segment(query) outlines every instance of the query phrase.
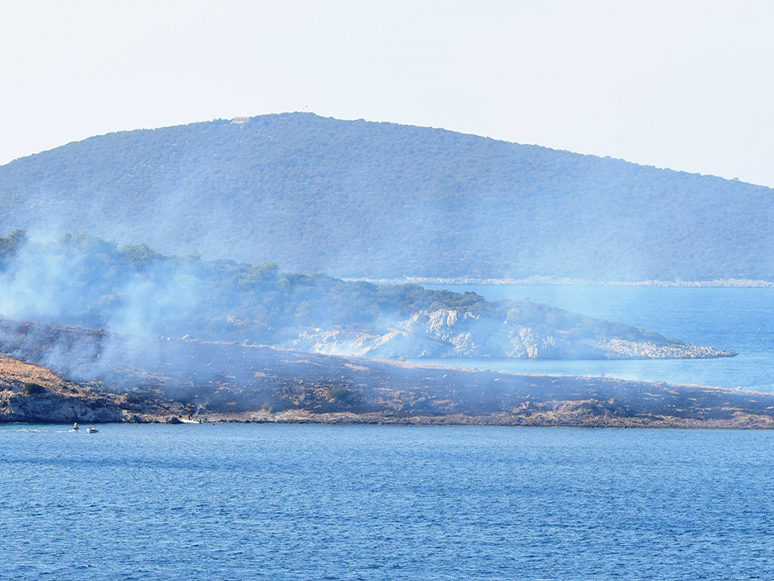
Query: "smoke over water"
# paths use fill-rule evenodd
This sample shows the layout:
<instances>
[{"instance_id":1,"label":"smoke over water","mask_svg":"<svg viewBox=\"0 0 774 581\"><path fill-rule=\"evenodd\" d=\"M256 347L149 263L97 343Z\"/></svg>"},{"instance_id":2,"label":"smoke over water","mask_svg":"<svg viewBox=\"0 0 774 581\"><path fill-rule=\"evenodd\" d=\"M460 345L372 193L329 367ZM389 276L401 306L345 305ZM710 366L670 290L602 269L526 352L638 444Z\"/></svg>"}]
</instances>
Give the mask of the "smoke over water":
<instances>
[{"instance_id":1,"label":"smoke over water","mask_svg":"<svg viewBox=\"0 0 774 581\"><path fill-rule=\"evenodd\" d=\"M143 244L123 247L91 236L64 236L56 240L31 240L19 231L0 239L0 315L6 318L0 328L1 352L48 367L72 380L101 382L112 389L155 388L184 399L203 390L215 394L220 386L263 385L258 377L276 377L267 361L277 363L276 350L252 346L263 345L329 355L380 358L548 358L552 359L695 358L730 356L734 353L690 345L629 326L593 319L525 300L488 302L477 294L424 289L415 285L383 285L338 279L323 275L284 274L273 262L257 266L226 261L203 261L197 254L166 258ZM283 373L291 377L298 358L288 356L282 361ZM346 381L352 371L346 366L330 381Z\"/></svg>"}]
</instances>

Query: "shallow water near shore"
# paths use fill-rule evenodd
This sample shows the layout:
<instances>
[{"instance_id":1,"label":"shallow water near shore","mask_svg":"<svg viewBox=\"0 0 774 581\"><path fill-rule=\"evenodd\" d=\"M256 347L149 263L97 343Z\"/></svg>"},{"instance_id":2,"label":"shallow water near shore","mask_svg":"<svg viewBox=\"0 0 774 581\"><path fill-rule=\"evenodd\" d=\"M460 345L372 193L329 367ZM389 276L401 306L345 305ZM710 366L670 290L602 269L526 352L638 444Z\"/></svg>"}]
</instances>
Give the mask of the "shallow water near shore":
<instances>
[{"instance_id":1,"label":"shallow water near shore","mask_svg":"<svg viewBox=\"0 0 774 581\"><path fill-rule=\"evenodd\" d=\"M565 361L461 359L414 360L420 362L512 372L557 375L611 376L625 379L708 385L763 391L774 391L774 288L620 287L612 286L506 285L424 285L430 288L444 288L458 292L473 291L490 300L526 298L588 316L629 324L690 343L738 352L737 357L706 360Z\"/></svg>"},{"instance_id":2,"label":"shallow water near shore","mask_svg":"<svg viewBox=\"0 0 774 581\"><path fill-rule=\"evenodd\" d=\"M772 578L774 574L774 431L662 430L217 424L213 425L103 425L99 434L62 432L62 426L0 426L0 519L4 535L0 578L19 579L583 579L625 579Z\"/></svg>"}]
</instances>

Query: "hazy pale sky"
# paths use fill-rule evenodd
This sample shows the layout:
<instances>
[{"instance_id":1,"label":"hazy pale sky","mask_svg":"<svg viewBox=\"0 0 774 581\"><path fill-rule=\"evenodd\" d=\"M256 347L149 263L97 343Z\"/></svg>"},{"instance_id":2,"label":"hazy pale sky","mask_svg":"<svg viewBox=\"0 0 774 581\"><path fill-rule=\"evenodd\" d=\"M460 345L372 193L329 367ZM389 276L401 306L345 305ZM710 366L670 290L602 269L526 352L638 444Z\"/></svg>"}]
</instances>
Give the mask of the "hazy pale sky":
<instances>
[{"instance_id":1,"label":"hazy pale sky","mask_svg":"<svg viewBox=\"0 0 774 581\"><path fill-rule=\"evenodd\" d=\"M141 2L37 2L0 1L0 163L96 134L285 111L308 111L327 116L438 127L511 141L625 159L639 163L733 178L774 187L774 1L574 1L554 0L497 2L414 1L248 2Z\"/></svg>"}]
</instances>

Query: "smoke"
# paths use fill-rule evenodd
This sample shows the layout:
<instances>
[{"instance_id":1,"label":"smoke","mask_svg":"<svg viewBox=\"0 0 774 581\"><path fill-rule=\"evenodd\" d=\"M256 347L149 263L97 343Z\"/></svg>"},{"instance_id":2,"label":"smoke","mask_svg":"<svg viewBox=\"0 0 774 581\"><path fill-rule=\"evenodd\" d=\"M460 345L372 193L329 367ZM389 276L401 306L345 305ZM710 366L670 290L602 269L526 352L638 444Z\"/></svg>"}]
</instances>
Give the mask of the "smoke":
<instances>
[{"instance_id":1,"label":"smoke","mask_svg":"<svg viewBox=\"0 0 774 581\"><path fill-rule=\"evenodd\" d=\"M298 336L334 327L346 328L355 319L373 329L383 329L399 319L395 314L356 304L360 285L320 276L285 275L273 264L254 267L227 261L202 262L198 255L165 258L143 244L118 248L118 244L85 235L48 238L35 235L28 238L18 234L0 239L0 348L7 355L45 366L71 380L102 383L107 389L158 389L179 399L197 398L200 406L210 396L215 397L221 386L254 385L258 376L267 371L262 364L266 350L235 347L234 343L274 343L311 351L326 351L298 343ZM341 337L333 354L356 355L356 342L350 343ZM342 306L354 295L349 311Z\"/></svg>"},{"instance_id":2,"label":"smoke","mask_svg":"<svg viewBox=\"0 0 774 581\"><path fill-rule=\"evenodd\" d=\"M59 240L46 242L28 241L19 245L11 259L4 262L0 278L3 290L0 300L0 314L12 318L97 328L123 333L146 334L159 334L189 319L202 301L201 286L192 275L189 264L173 262L154 262L152 251L145 246L129 247L120 252L115 244L83 236L73 238L66 236Z\"/></svg>"},{"instance_id":3,"label":"smoke","mask_svg":"<svg viewBox=\"0 0 774 581\"><path fill-rule=\"evenodd\" d=\"M56 240L27 239L19 236L0 239L0 248L6 248L5 256L0 255L0 315L8 318L3 327L3 349L6 354L50 368L70 379L84 381L116 380L115 369L122 368L152 369L160 364L159 336L186 329L202 306L203 287L193 274L191 262L162 260L145 246L118 248L116 244L84 236L65 236ZM18 320L43 322L83 328L77 332L59 327L26 325Z\"/></svg>"},{"instance_id":4,"label":"smoke","mask_svg":"<svg viewBox=\"0 0 774 581\"><path fill-rule=\"evenodd\" d=\"M71 379L107 382L120 389L144 386L188 397L203 386L215 394L219 385L254 382L252 373L263 373L256 349L234 349L234 344L274 346L320 354L376 358L569 359L709 357L728 356L734 354L696 347L632 327L591 318L525 300L489 302L477 294L425 289L415 285L387 286L316 275L284 274L275 263L254 266L226 260L204 261L197 255L164 257L143 244L121 247L114 243L84 235L30 240L18 233L0 240L0 316L7 317L0 350L24 360L45 365ZM13 321L35 321L49 325L27 326Z\"/></svg>"}]
</instances>

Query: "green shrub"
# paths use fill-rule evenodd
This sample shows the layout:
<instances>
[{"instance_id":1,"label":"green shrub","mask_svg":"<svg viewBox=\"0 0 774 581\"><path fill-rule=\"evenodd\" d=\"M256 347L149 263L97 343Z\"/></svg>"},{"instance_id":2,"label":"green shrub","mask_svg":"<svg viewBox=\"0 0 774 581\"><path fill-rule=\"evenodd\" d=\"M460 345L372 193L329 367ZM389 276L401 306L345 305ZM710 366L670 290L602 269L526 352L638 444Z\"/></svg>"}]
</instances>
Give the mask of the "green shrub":
<instances>
[{"instance_id":1,"label":"green shrub","mask_svg":"<svg viewBox=\"0 0 774 581\"><path fill-rule=\"evenodd\" d=\"M328 390L328 396L329 398L341 403L351 403L357 399L357 393L346 387L336 387Z\"/></svg>"},{"instance_id":2,"label":"green shrub","mask_svg":"<svg viewBox=\"0 0 774 581\"><path fill-rule=\"evenodd\" d=\"M40 394L45 392L45 388L38 384L30 382L26 382L23 386L24 391L27 395Z\"/></svg>"}]
</instances>

